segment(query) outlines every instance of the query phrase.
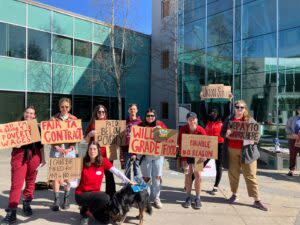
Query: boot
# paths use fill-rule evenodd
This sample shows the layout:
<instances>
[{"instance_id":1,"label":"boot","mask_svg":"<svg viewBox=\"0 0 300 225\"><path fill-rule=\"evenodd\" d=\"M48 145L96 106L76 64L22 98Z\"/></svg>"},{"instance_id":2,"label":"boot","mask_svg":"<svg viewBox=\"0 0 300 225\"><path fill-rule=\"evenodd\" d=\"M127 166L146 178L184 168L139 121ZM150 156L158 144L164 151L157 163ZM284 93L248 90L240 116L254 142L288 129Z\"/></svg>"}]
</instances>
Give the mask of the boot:
<instances>
[{"instance_id":1,"label":"boot","mask_svg":"<svg viewBox=\"0 0 300 225\"><path fill-rule=\"evenodd\" d=\"M8 225L16 223L17 219L16 218L16 209L6 209L7 214L6 214L5 218L1 221L0 225Z\"/></svg>"},{"instance_id":2,"label":"boot","mask_svg":"<svg viewBox=\"0 0 300 225\"><path fill-rule=\"evenodd\" d=\"M67 209L71 208L70 207L70 205L69 201L70 191L65 191L64 197L64 201L61 208L66 210Z\"/></svg>"},{"instance_id":3,"label":"boot","mask_svg":"<svg viewBox=\"0 0 300 225\"><path fill-rule=\"evenodd\" d=\"M23 212L25 216L31 216L33 214L32 209L30 203L31 205L31 200L23 200Z\"/></svg>"},{"instance_id":4,"label":"boot","mask_svg":"<svg viewBox=\"0 0 300 225\"><path fill-rule=\"evenodd\" d=\"M60 202L59 197L59 192L54 192L54 201L52 206L51 207L52 211L59 211L59 206Z\"/></svg>"}]
</instances>

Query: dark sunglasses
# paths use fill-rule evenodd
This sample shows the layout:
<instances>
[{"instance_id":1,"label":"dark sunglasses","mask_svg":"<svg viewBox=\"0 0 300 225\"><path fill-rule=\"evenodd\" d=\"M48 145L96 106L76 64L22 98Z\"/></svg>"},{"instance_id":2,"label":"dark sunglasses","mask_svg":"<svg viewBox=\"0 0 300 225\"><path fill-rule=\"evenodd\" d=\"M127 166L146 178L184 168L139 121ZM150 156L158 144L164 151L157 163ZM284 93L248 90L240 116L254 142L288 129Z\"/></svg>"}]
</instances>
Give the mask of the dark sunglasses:
<instances>
[{"instance_id":1,"label":"dark sunglasses","mask_svg":"<svg viewBox=\"0 0 300 225\"><path fill-rule=\"evenodd\" d=\"M103 111L97 111L97 113L101 113L105 114L107 112Z\"/></svg>"},{"instance_id":2,"label":"dark sunglasses","mask_svg":"<svg viewBox=\"0 0 300 225\"><path fill-rule=\"evenodd\" d=\"M235 109L244 109L246 107L240 106L235 106Z\"/></svg>"},{"instance_id":3,"label":"dark sunglasses","mask_svg":"<svg viewBox=\"0 0 300 225\"><path fill-rule=\"evenodd\" d=\"M146 115L147 118L154 117L156 116L154 115L150 114L152 115Z\"/></svg>"}]
</instances>

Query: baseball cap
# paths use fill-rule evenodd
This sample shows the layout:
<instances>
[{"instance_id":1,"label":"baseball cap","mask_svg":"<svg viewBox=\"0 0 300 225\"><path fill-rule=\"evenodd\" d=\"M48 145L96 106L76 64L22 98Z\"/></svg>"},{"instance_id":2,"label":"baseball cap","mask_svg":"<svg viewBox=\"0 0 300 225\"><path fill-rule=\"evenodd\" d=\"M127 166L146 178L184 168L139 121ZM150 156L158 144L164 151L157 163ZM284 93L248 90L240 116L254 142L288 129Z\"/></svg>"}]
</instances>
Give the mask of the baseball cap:
<instances>
[{"instance_id":1,"label":"baseball cap","mask_svg":"<svg viewBox=\"0 0 300 225\"><path fill-rule=\"evenodd\" d=\"M191 117L197 118L197 114L194 112L191 112L187 113L187 114L186 118L189 119Z\"/></svg>"}]
</instances>

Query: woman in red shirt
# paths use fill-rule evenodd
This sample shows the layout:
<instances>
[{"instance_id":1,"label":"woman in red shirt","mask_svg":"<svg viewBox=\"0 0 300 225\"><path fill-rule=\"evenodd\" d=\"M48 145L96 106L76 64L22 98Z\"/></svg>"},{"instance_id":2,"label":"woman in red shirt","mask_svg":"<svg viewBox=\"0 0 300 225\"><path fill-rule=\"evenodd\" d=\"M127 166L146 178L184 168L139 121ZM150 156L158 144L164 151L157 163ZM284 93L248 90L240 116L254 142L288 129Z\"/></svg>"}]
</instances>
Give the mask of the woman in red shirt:
<instances>
[{"instance_id":1,"label":"woman in red shirt","mask_svg":"<svg viewBox=\"0 0 300 225\"><path fill-rule=\"evenodd\" d=\"M110 163L108 159L101 156L101 148L99 144L94 141L91 141L88 146L88 149L85 156L83 160L83 166L80 183L75 192L75 199L78 205L81 206L80 213L82 217L80 225L87 225L89 212L93 213L93 209L98 211L103 209L103 213L110 202L110 196L103 192L100 192L103 178L105 171L109 171L121 179L125 183L132 183L123 173L118 170ZM106 221L110 218L104 213L99 217L103 218L103 221Z\"/></svg>"},{"instance_id":2,"label":"woman in red shirt","mask_svg":"<svg viewBox=\"0 0 300 225\"><path fill-rule=\"evenodd\" d=\"M90 141L94 141L95 133L95 120L107 120L108 118L108 113L106 107L103 105L97 105L95 108L91 119L87 126L85 133L85 140L89 143ZM112 173L108 170L106 170L105 173L106 189L105 189L107 194L111 197L113 196L116 191L116 187L114 177ZM101 147L101 153L102 157L107 158L106 151L106 147ZM109 162L113 163L113 160Z\"/></svg>"},{"instance_id":3,"label":"woman in red shirt","mask_svg":"<svg viewBox=\"0 0 300 225\"><path fill-rule=\"evenodd\" d=\"M243 145L245 145L253 141L239 140L235 140L228 138L232 132L229 126L230 121L239 122L248 122L252 123L256 121L249 116L248 109L246 104L244 100L239 100L234 103L234 114L224 121L223 128L222 126L221 136L225 138L224 149L228 151L229 157L229 166L228 173L232 194L232 195L229 199L229 203L234 203L238 201L237 193L238 191L240 172L242 168L242 170L246 184L249 197L254 197L254 206L262 210L267 211L267 207L260 201L258 189L258 185L256 177L257 167L257 160L256 160L249 164L243 163L241 162Z\"/></svg>"}]
</instances>

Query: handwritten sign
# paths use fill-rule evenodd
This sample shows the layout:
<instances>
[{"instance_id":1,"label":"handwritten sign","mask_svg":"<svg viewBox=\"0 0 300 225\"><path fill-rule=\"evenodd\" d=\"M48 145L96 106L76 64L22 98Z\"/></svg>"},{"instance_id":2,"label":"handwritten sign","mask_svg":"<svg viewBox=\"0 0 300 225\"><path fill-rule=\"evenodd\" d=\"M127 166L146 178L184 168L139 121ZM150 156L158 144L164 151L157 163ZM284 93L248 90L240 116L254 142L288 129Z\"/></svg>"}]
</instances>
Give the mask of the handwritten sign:
<instances>
[{"instance_id":1,"label":"handwritten sign","mask_svg":"<svg viewBox=\"0 0 300 225\"><path fill-rule=\"evenodd\" d=\"M49 121L42 121L41 124L41 136L42 144L51 144L68 143L72 143L79 142L83 139L82 128L81 120L73 120L63 121L55 120L51 120Z\"/></svg>"},{"instance_id":2,"label":"handwritten sign","mask_svg":"<svg viewBox=\"0 0 300 225\"><path fill-rule=\"evenodd\" d=\"M19 147L25 145L39 141L40 139L37 122L36 120L31 120L33 121L21 121L3 124L0 125L0 149L6 149L15 147Z\"/></svg>"},{"instance_id":3,"label":"handwritten sign","mask_svg":"<svg viewBox=\"0 0 300 225\"><path fill-rule=\"evenodd\" d=\"M162 142L157 142L153 140L153 131L152 133L153 128L149 127L145 127L133 126L131 128L130 138L129 151L131 153L144 155L165 156L172 157L176 157L177 134L177 132L173 132L173 135L168 139Z\"/></svg>"},{"instance_id":4,"label":"handwritten sign","mask_svg":"<svg viewBox=\"0 0 300 225\"><path fill-rule=\"evenodd\" d=\"M65 179L78 179L81 177L82 165L82 159L80 158L49 158L48 169L48 180Z\"/></svg>"},{"instance_id":5,"label":"handwritten sign","mask_svg":"<svg viewBox=\"0 0 300 225\"><path fill-rule=\"evenodd\" d=\"M212 158L217 159L218 155L218 137L214 136L199 135L191 134L183 134L182 137L181 156L185 157L202 158Z\"/></svg>"},{"instance_id":6,"label":"handwritten sign","mask_svg":"<svg viewBox=\"0 0 300 225\"><path fill-rule=\"evenodd\" d=\"M299 138L297 139L296 139L295 143L295 147L296 147L300 148L300 138Z\"/></svg>"},{"instance_id":7,"label":"handwritten sign","mask_svg":"<svg viewBox=\"0 0 300 225\"><path fill-rule=\"evenodd\" d=\"M250 140L258 142L260 138L260 125L257 123L238 122L235 122L231 121L229 125L230 128L232 132L231 133L229 137L229 139L242 140Z\"/></svg>"},{"instance_id":8,"label":"handwritten sign","mask_svg":"<svg viewBox=\"0 0 300 225\"><path fill-rule=\"evenodd\" d=\"M203 98L207 99L214 98L225 98L225 99L229 98L229 94L231 93L231 86L225 86L222 84L211 84L207 86L203 86L202 89Z\"/></svg>"}]
</instances>

